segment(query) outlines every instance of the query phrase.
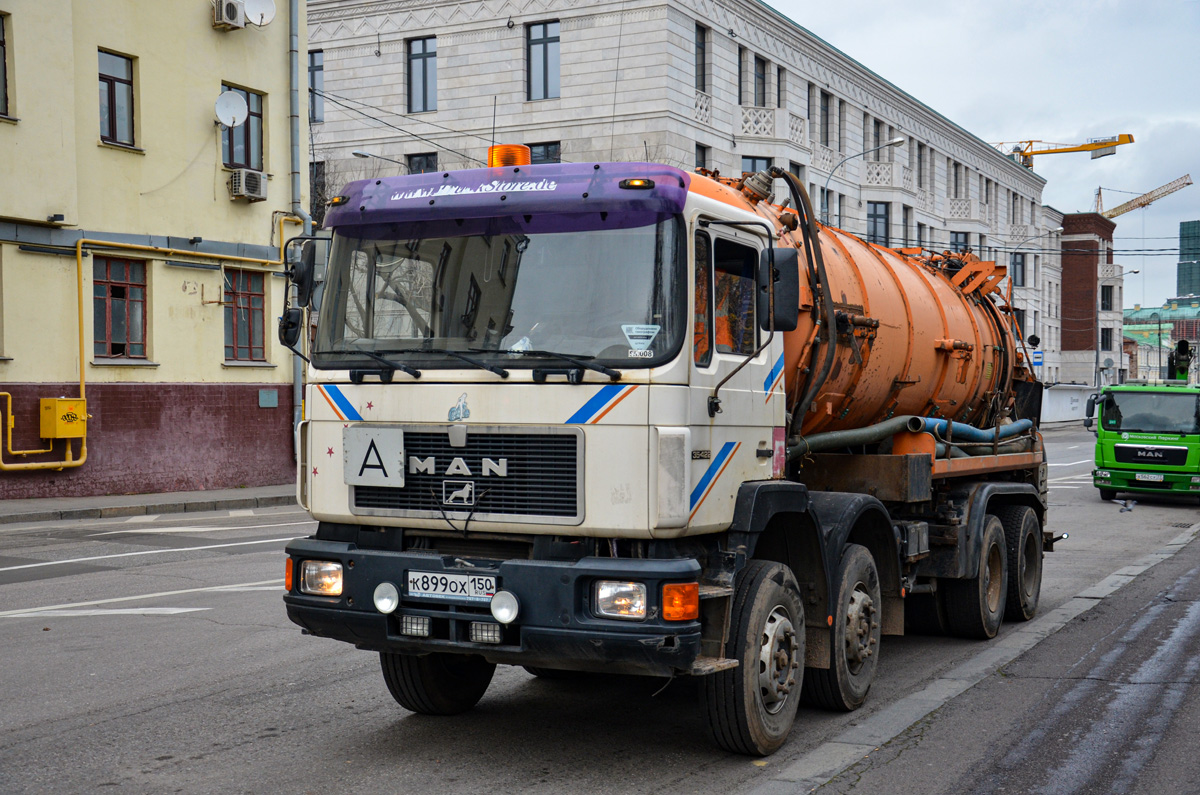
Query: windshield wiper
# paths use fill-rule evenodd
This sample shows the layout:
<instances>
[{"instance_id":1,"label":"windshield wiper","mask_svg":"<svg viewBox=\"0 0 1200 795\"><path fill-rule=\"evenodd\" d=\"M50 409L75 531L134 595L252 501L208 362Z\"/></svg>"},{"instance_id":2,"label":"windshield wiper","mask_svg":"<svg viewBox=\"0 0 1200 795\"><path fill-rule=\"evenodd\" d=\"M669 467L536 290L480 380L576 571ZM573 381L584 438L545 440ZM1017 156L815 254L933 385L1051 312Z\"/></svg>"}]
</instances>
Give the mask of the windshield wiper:
<instances>
[{"instance_id":1,"label":"windshield wiper","mask_svg":"<svg viewBox=\"0 0 1200 795\"><path fill-rule=\"evenodd\" d=\"M595 363L583 358L546 350L508 350L502 352L513 355L534 356L557 359L568 363L578 368L584 368L601 373L609 377L611 381L618 381L622 376L622 372ZM545 374L543 370L541 379L538 378L539 370L534 369L534 381L545 381Z\"/></svg>"},{"instance_id":2,"label":"windshield wiper","mask_svg":"<svg viewBox=\"0 0 1200 795\"><path fill-rule=\"evenodd\" d=\"M372 351L366 350L358 350L353 353L358 353L369 357L381 363L391 370L399 370L415 378L421 378L421 371L415 368L405 364L392 361L381 355Z\"/></svg>"},{"instance_id":3,"label":"windshield wiper","mask_svg":"<svg viewBox=\"0 0 1200 795\"><path fill-rule=\"evenodd\" d=\"M445 349L427 348L386 349L383 353L400 354L443 354L460 360L479 368L496 374L503 378L509 378L509 372L503 368L495 366L452 350Z\"/></svg>"}]
</instances>

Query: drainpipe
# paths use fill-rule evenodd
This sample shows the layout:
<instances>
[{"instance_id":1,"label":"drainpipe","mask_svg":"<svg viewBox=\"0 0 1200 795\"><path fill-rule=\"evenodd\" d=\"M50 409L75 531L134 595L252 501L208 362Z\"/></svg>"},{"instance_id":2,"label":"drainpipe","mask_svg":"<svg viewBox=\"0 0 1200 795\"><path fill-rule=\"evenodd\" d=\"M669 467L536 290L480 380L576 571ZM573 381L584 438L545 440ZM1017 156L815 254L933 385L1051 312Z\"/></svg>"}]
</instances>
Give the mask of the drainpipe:
<instances>
[{"instance_id":1,"label":"drainpipe","mask_svg":"<svg viewBox=\"0 0 1200 795\"><path fill-rule=\"evenodd\" d=\"M300 118L301 107L300 98L300 57L299 46L300 10L303 0L289 0L290 119L290 124L292 213L302 220L304 235L312 235L312 220L302 205ZM303 391L303 369L301 359L293 353L293 400L294 428L298 427L302 417ZM299 450L293 450L297 456Z\"/></svg>"}]
</instances>

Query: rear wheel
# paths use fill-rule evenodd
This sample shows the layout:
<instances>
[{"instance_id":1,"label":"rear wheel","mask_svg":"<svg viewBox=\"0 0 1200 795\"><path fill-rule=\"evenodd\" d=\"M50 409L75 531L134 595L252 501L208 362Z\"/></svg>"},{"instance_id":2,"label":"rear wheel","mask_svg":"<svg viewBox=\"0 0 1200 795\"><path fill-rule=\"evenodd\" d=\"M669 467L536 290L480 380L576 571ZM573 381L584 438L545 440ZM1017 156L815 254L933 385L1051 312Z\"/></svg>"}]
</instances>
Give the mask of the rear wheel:
<instances>
[{"instance_id":1,"label":"rear wheel","mask_svg":"<svg viewBox=\"0 0 1200 795\"><path fill-rule=\"evenodd\" d=\"M857 709L864 703L873 680L877 666L881 629L879 612L882 605L877 567L869 551L861 545L849 544L844 550L838 572L837 600L833 612L830 665L828 669L808 668L805 673L803 692L807 700L823 708L846 711Z\"/></svg>"},{"instance_id":2,"label":"rear wheel","mask_svg":"<svg viewBox=\"0 0 1200 795\"><path fill-rule=\"evenodd\" d=\"M1109 489L1102 489L1104 488L1098 490L1101 501L1109 501L1115 499L1117 496L1117 491Z\"/></svg>"},{"instance_id":3,"label":"rear wheel","mask_svg":"<svg viewBox=\"0 0 1200 795\"><path fill-rule=\"evenodd\" d=\"M700 689L701 702L710 735L717 745L728 751L756 756L770 755L782 745L791 730L799 700L805 650L804 617L799 589L790 568L777 563L753 561L739 574L730 621L732 657L738 660L739 667L702 677Z\"/></svg>"},{"instance_id":4,"label":"rear wheel","mask_svg":"<svg viewBox=\"0 0 1200 795\"><path fill-rule=\"evenodd\" d=\"M1024 506L1007 506L996 511L1004 529L1007 553L1008 575L1005 619L1012 621L1027 621L1035 616L1039 602L1042 576L1043 550L1040 524L1036 514L1031 508Z\"/></svg>"},{"instance_id":5,"label":"rear wheel","mask_svg":"<svg viewBox=\"0 0 1200 795\"><path fill-rule=\"evenodd\" d=\"M384 679L394 699L403 707L414 712L430 715L454 715L470 709L480 700L486 691L494 674L495 665L475 656L435 653L420 656L405 654L381 652L380 657Z\"/></svg>"},{"instance_id":6,"label":"rear wheel","mask_svg":"<svg viewBox=\"0 0 1200 795\"><path fill-rule=\"evenodd\" d=\"M980 549L977 575L968 579L946 579L939 582L945 589L944 597L948 621L952 634L966 638L989 639L996 635L1002 622L1006 605L1007 583L1007 559L1003 527L999 518L989 513L984 522Z\"/></svg>"}]
</instances>

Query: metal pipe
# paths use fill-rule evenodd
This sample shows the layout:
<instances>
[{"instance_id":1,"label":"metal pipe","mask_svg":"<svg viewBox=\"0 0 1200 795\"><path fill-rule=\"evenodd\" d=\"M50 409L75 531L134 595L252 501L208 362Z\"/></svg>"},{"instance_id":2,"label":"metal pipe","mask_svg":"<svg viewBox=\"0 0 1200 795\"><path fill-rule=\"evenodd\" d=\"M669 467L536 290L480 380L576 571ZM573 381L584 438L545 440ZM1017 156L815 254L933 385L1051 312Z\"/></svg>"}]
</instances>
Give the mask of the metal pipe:
<instances>
[{"instance_id":1,"label":"metal pipe","mask_svg":"<svg viewBox=\"0 0 1200 795\"><path fill-rule=\"evenodd\" d=\"M289 7L290 115L291 173L292 213L302 220L304 235L312 235L312 219L302 206L301 197L300 167L299 32L299 10L302 0L290 0ZM303 390L304 374L300 357L293 355L292 379L293 383L293 428L297 428L303 417ZM281 260L283 255L281 239Z\"/></svg>"}]
</instances>

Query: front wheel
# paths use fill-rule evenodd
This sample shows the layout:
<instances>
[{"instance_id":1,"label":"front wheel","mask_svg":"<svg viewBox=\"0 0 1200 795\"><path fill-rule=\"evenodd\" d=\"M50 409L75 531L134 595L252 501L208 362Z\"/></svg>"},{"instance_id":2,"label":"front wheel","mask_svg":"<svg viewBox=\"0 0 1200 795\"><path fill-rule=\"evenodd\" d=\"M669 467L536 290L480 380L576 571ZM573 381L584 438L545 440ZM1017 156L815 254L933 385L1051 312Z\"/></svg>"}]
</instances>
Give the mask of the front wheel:
<instances>
[{"instance_id":1,"label":"front wheel","mask_svg":"<svg viewBox=\"0 0 1200 795\"><path fill-rule=\"evenodd\" d=\"M1117 495L1117 491L1110 489L1105 489L1101 488L1099 491L1100 500L1105 501L1110 501L1116 499Z\"/></svg>"},{"instance_id":2,"label":"front wheel","mask_svg":"<svg viewBox=\"0 0 1200 795\"><path fill-rule=\"evenodd\" d=\"M998 517L989 513L985 519L980 546L978 568L975 576L967 579L945 579L940 582L945 589L944 599L950 630L954 635L965 638L990 639L996 635L1003 620L1007 599L1007 559L1003 526Z\"/></svg>"},{"instance_id":3,"label":"front wheel","mask_svg":"<svg viewBox=\"0 0 1200 795\"><path fill-rule=\"evenodd\" d=\"M710 735L718 746L732 752L756 756L768 756L782 745L791 730L799 701L805 651L804 617L799 588L790 569L778 563L752 560L739 575L730 622L732 657L739 661L738 667L703 677L700 689L701 702Z\"/></svg>"},{"instance_id":4,"label":"front wheel","mask_svg":"<svg viewBox=\"0 0 1200 795\"><path fill-rule=\"evenodd\" d=\"M411 711L428 715L453 715L467 711L479 701L487 690L495 670L495 664L486 662L482 657L442 653L434 653L420 656L407 654L380 652L380 658L384 679L393 698L402 706Z\"/></svg>"},{"instance_id":5,"label":"front wheel","mask_svg":"<svg viewBox=\"0 0 1200 795\"><path fill-rule=\"evenodd\" d=\"M822 708L845 711L853 711L864 703L873 680L877 666L881 628L879 611L882 605L880 585L876 565L869 551L861 545L849 544L844 550L838 571L837 598L833 611L830 663L828 669L810 668L805 672L804 693L807 700Z\"/></svg>"}]
</instances>

